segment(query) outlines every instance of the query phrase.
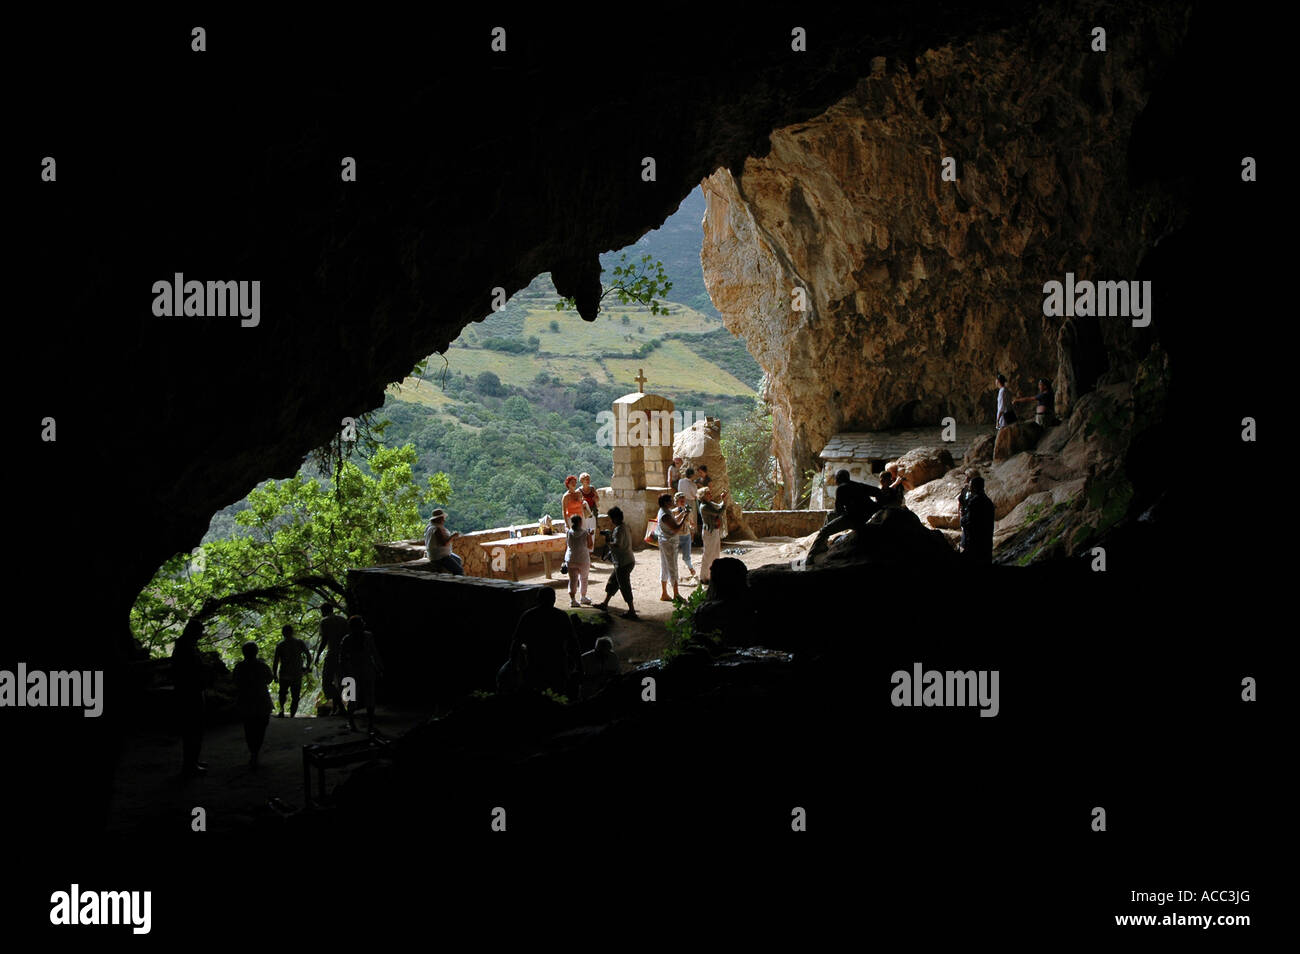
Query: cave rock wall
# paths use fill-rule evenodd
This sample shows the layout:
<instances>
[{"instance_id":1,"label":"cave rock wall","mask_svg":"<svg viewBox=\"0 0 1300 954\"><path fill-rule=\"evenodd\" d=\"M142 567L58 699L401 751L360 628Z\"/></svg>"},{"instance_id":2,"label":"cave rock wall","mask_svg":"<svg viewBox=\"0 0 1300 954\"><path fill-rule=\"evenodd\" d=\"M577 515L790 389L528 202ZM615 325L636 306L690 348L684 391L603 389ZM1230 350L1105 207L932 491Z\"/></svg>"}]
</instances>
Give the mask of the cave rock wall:
<instances>
[{"instance_id":1,"label":"cave rock wall","mask_svg":"<svg viewBox=\"0 0 1300 954\"><path fill-rule=\"evenodd\" d=\"M1129 375L1154 335L1121 318L1072 320L1043 315L1043 284L1073 271L1078 279L1132 280L1146 250L1180 224L1182 208L1163 184L1131 185L1127 157L1132 127L1186 32L1186 9L1142 7L1121 24L1099 8L1044 13L1029 23L930 49L915 58L876 57L852 91L816 118L773 131L768 156L748 159L738 174L722 168L703 181L708 202L702 263L709 292L730 330L744 338L764 370L773 411L774 447L790 504L824 444L836 432L934 424L950 414L960 421L993 424L995 372L1006 372L1013 393L1028 395L1040 375L1055 381L1063 411L1103 371ZM1110 23L1107 53L1092 52L1088 39L1092 22ZM940 179L945 156L956 159L956 182ZM806 290L806 309L795 310L794 288Z\"/></svg>"}]
</instances>

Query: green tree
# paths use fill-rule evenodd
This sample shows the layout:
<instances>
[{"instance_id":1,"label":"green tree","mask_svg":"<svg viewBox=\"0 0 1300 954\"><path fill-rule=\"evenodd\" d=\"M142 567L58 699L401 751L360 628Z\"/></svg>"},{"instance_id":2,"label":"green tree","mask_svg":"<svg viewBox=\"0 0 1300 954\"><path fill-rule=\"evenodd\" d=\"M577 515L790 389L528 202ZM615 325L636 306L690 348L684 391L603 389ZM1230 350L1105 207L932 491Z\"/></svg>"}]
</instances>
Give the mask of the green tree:
<instances>
[{"instance_id":1,"label":"green tree","mask_svg":"<svg viewBox=\"0 0 1300 954\"><path fill-rule=\"evenodd\" d=\"M288 480L267 482L248 494L248 506L236 515L241 534L202 545L198 555L178 554L164 564L138 597L129 617L134 636L155 653L164 653L188 619L204 620L229 659L237 658L239 645L250 639L258 643L265 658L285 623L309 633L315 617L308 614L324 599L344 606L346 570L375 563L377 542L418 536L423 526L423 511L432 505L446 503L452 490L444 473L431 474L422 489L411 470L418 457L412 444L393 449L378 447L365 462L370 473L354 460L344 459L333 477L324 482L300 472Z\"/></svg>"},{"instance_id":2,"label":"green tree","mask_svg":"<svg viewBox=\"0 0 1300 954\"><path fill-rule=\"evenodd\" d=\"M491 371L483 371L475 377L474 388L478 393L487 396L500 396L505 393L498 375Z\"/></svg>"},{"instance_id":3,"label":"green tree","mask_svg":"<svg viewBox=\"0 0 1300 954\"><path fill-rule=\"evenodd\" d=\"M660 301L671 289L673 283L668 280L663 263L645 254L637 261L629 263L627 253L623 252L618 263L610 271L611 281L603 285L600 302L612 295L623 305L635 303L648 306L652 314L668 313L667 304ZM571 298L561 298L555 305L556 310L576 310L576 302Z\"/></svg>"},{"instance_id":4,"label":"green tree","mask_svg":"<svg viewBox=\"0 0 1300 954\"><path fill-rule=\"evenodd\" d=\"M777 464L772 453L772 422L770 406L756 397L753 405L745 415L725 428L721 442L721 448L727 462L728 481L731 499L744 509L755 510L768 510L778 486L773 478Z\"/></svg>"}]
</instances>

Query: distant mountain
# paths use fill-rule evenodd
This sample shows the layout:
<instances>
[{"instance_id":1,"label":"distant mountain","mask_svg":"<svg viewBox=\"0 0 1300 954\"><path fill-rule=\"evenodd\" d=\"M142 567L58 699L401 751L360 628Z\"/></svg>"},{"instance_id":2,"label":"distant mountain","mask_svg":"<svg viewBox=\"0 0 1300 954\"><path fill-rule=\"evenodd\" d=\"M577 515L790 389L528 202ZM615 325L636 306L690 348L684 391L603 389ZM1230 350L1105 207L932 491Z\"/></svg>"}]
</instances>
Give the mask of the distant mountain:
<instances>
[{"instance_id":1,"label":"distant mountain","mask_svg":"<svg viewBox=\"0 0 1300 954\"><path fill-rule=\"evenodd\" d=\"M683 304L714 320L721 321L721 317L710 300L704 287L700 258L703 236L701 223L705 212L706 202L702 189L697 188L686 197L676 212L666 220L662 227L648 233L635 243L624 250L632 260L646 253L662 262L673 286L668 296L669 300ZM619 262L620 251L601 255L601 263L607 271Z\"/></svg>"}]
</instances>

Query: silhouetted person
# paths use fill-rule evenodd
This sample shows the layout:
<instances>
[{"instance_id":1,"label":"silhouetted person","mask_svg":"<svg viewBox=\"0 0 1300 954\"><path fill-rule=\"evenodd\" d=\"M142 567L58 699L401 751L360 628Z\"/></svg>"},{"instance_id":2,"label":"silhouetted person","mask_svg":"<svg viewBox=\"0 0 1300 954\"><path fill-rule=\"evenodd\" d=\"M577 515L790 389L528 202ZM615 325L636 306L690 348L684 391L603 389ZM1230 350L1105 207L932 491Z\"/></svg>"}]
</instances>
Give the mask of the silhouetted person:
<instances>
[{"instance_id":1,"label":"silhouetted person","mask_svg":"<svg viewBox=\"0 0 1300 954\"><path fill-rule=\"evenodd\" d=\"M757 628L757 620L748 585L748 569L742 561L732 557L720 557L714 561L711 571L711 583L706 600L696 612L693 622L694 632L701 635L717 633L725 645L752 645Z\"/></svg>"},{"instance_id":2,"label":"silhouetted person","mask_svg":"<svg viewBox=\"0 0 1300 954\"><path fill-rule=\"evenodd\" d=\"M183 775L190 777L207 771L207 763L199 761L203 733L204 713L204 689L211 685L213 677L211 668L202 660L196 645L203 634L203 624L197 620L190 620L174 645L171 657L171 672L174 688L177 720L183 746Z\"/></svg>"},{"instance_id":3,"label":"silhouetted person","mask_svg":"<svg viewBox=\"0 0 1300 954\"><path fill-rule=\"evenodd\" d=\"M905 490L902 477L887 470L879 475L881 494L878 499L879 508L905 506Z\"/></svg>"},{"instance_id":4,"label":"silhouetted person","mask_svg":"<svg viewBox=\"0 0 1300 954\"><path fill-rule=\"evenodd\" d=\"M243 659L233 668L233 676L237 691L237 707L243 722L245 737L250 753L250 766L257 769L259 762L259 752L264 740L273 707L269 686L273 679L272 671L258 656L258 648L256 642L248 641L242 647Z\"/></svg>"},{"instance_id":5,"label":"silhouetted person","mask_svg":"<svg viewBox=\"0 0 1300 954\"><path fill-rule=\"evenodd\" d=\"M557 693L564 693L570 675L575 669L578 656L578 646L571 619L568 614L555 607L555 592L548 586L540 591L538 605L522 612L510 646L510 659L526 659L525 684L530 688L540 691L548 688Z\"/></svg>"},{"instance_id":6,"label":"silhouetted person","mask_svg":"<svg viewBox=\"0 0 1300 954\"><path fill-rule=\"evenodd\" d=\"M282 626L283 639L275 648L272 667L273 676L279 687L279 716L284 718L285 712L286 695L291 697L292 706L291 713L295 717L299 703L304 672L311 665L312 659L310 651L305 642L295 636L292 625Z\"/></svg>"},{"instance_id":7,"label":"silhouetted person","mask_svg":"<svg viewBox=\"0 0 1300 954\"><path fill-rule=\"evenodd\" d=\"M341 715L345 714L345 707L342 701L340 683L339 646L348 631L347 621L341 616L335 615L333 604L326 604L321 607L322 615L318 645L314 662L318 663L324 653L325 660L322 670L322 691L331 702L334 714Z\"/></svg>"},{"instance_id":8,"label":"silhouetted person","mask_svg":"<svg viewBox=\"0 0 1300 954\"><path fill-rule=\"evenodd\" d=\"M596 608L607 611L610 600L615 592L620 592L628 606L628 610L621 616L634 620L639 618L634 609L631 575L635 562L632 546L632 536L625 524L623 511L618 506L611 508L608 514L613 526L609 539L609 553L613 568L605 586L605 598Z\"/></svg>"},{"instance_id":9,"label":"silhouetted person","mask_svg":"<svg viewBox=\"0 0 1300 954\"><path fill-rule=\"evenodd\" d=\"M620 671L619 659L614 652L612 639L603 635L597 639L593 650L581 655L579 664L580 684L579 695L581 699L588 699L603 689Z\"/></svg>"},{"instance_id":10,"label":"silhouetted person","mask_svg":"<svg viewBox=\"0 0 1300 954\"><path fill-rule=\"evenodd\" d=\"M970 563L983 565L991 564L995 515L994 504L984 491L984 478L975 475L970 481L970 491L962 511L961 523L963 531L963 555Z\"/></svg>"},{"instance_id":11,"label":"silhouetted person","mask_svg":"<svg viewBox=\"0 0 1300 954\"><path fill-rule=\"evenodd\" d=\"M340 646L341 667L342 677L354 679L355 697L346 707L350 730L356 731L355 710L362 706L367 710L368 732L374 733L374 715L377 677L383 673L373 635L366 628L364 619L357 614L348 619L348 632Z\"/></svg>"},{"instance_id":12,"label":"silhouetted person","mask_svg":"<svg viewBox=\"0 0 1300 954\"><path fill-rule=\"evenodd\" d=\"M849 471L841 469L836 475L836 491L834 509L810 549L806 562L811 563L813 558L827 549L826 540L835 533L851 529L861 531L871 517L881 507L877 501L886 496L884 491L866 484L852 481Z\"/></svg>"}]
</instances>

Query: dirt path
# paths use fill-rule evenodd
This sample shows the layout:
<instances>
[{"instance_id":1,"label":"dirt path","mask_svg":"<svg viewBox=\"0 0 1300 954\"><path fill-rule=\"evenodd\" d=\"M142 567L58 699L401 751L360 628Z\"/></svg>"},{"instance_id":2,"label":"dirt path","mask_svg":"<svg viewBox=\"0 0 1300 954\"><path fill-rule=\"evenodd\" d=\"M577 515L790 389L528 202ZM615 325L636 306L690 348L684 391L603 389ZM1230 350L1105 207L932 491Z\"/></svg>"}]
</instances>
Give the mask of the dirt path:
<instances>
[{"instance_id":1,"label":"dirt path","mask_svg":"<svg viewBox=\"0 0 1300 954\"><path fill-rule=\"evenodd\" d=\"M666 623L671 615L674 603L661 601L660 560L658 549L648 547L638 552L632 574L633 597L640 621L625 620L619 615L627 609L621 594L615 594L610 603L610 635L614 642L614 648L624 666L634 666L659 657L667 644ZM722 555L739 558L751 569L768 563L787 562L802 554L803 550L794 538L766 538L759 541L725 542ZM604 599L604 585L612 572L610 564L595 559L589 579L588 596L595 604ZM688 598L700 584L690 576L679 557L679 590L683 599ZM557 582L557 607L569 608L567 585ZM698 573L701 548L692 549L692 559ZM582 613L599 613L594 609L583 607ZM728 549L742 552L727 553Z\"/></svg>"},{"instance_id":2,"label":"dirt path","mask_svg":"<svg viewBox=\"0 0 1300 954\"><path fill-rule=\"evenodd\" d=\"M126 740L116 773L108 827L110 833L146 829L155 831L176 830L179 837L189 832L194 807L205 809L208 832L228 831L248 826L256 816L269 813L268 801L275 796L293 810L304 805L302 745L363 740L364 732L349 732L343 717L304 717L292 718L271 717L257 770L249 767L249 755L241 725L225 725L206 729L200 758L210 766L206 774L186 781L180 777L181 747L179 739L164 726L139 729ZM429 718L427 713L378 710L376 714L376 731L394 737ZM329 789L347 776L347 768L328 772L325 780ZM364 715L357 722L364 729Z\"/></svg>"}]
</instances>

